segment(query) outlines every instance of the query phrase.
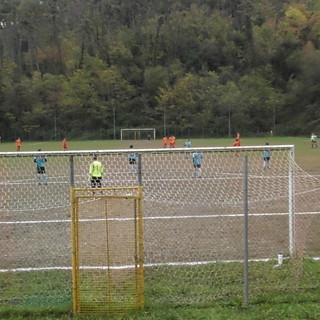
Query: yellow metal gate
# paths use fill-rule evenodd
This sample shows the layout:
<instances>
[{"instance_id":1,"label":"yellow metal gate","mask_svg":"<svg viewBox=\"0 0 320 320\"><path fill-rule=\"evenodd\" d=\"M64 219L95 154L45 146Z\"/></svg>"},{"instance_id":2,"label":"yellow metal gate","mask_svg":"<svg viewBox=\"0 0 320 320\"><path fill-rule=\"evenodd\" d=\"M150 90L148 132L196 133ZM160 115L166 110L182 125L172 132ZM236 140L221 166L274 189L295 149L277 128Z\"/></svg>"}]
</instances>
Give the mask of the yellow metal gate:
<instances>
[{"instance_id":1,"label":"yellow metal gate","mask_svg":"<svg viewBox=\"0 0 320 320\"><path fill-rule=\"evenodd\" d=\"M142 191L141 187L128 187L126 188L103 188L99 189L85 188L71 188L72 239L73 291L73 309L75 314L82 315L123 313L131 310L143 308L144 302L143 251Z\"/></svg>"}]
</instances>

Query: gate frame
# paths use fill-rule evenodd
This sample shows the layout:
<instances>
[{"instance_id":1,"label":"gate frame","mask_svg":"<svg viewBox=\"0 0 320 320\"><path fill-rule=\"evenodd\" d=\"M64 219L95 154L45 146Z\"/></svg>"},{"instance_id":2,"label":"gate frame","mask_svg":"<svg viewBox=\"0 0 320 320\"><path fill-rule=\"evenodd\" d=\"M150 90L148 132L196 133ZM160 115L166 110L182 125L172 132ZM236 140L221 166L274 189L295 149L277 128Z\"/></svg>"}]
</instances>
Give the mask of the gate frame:
<instances>
[{"instance_id":1,"label":"gate frame","mask_svg":"<svg viewBox=\"0 0 320 320\"><path fill-rule=\"evenodd\" d=\"M117 187L99 188L102 194L92 194L98 189L90 188L80 188L70 187L71 213L71 226L72 248L72 281L73 303L73 313L76 315L84 315L85 313L80 313L79 295L80 291L79 284L79 274L80 270L79 255L79 199L87 198L102 199L126 199L130 198L135 200L134 205L135 209L134 216L134 222L135 228L134 232L135 242L135 274L136 300L134 308L138 310L144 308L144 266L143 243L143 225L142 202L142 186L138 186L134 187ZM115 195L103 194L111 191L114 192L119 192L120 194L114 194ZM81 195L77 195L78 192L86 193ZM129 311L124 308L123 307L123 312ZM122 194L127 192L131 194Z\"/></svg>"}]
</instances>

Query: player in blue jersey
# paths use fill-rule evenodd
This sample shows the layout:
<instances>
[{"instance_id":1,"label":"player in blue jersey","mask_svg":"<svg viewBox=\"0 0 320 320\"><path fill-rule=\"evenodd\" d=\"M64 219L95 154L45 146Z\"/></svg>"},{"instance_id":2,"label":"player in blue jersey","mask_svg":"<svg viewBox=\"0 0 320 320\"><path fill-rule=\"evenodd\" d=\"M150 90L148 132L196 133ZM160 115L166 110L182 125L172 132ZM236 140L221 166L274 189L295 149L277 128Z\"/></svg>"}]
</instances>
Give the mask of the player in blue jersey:
<instances>
[{"instance_id":1,"label":"player in blue jersey","mask_svg":"<svg viewBox=\"0 0 320 320\"><path fill-rule=\"evenodd\" d=\"M199 152L197 151L193 153L193 165L195 170L194 173L194 177L202 178L202 172L201 167L203 156L202 152Z\"/></svg>"},{"instance_id":2,"label":"player in blue jersey","mask_svg":"<svg viewBox=\"0 0 320 320\"><path fill-rule=\"evenodd\" d=\"M34 158L34 163L36 163L36 167L37 179L38 185L42 185L41 184L42 181L46 186L47 184L47 177L45 169L46 161L47 163L47 158L46 156L41 154L42 155L36 155ZM41 149L38 149L38 151L41 151Z\"/></svg>"},{"instance_id":3,"label":"player in blue jersey","mask_svg":"<svg viewBox=\"0 0 320 320\"><path fill-rule=\"evenodd\" d=\"M188 139L187 139L184 145L186 148L191 148L191 141Z\"/></svg>"},{"instance_id":4,"label":"player in blue jersey","mask_svg":"<svg viewBox=\"0 0 320 320\"><path fill-rule=\"evenodd\" d=\"M128 155L129 165L129 170L131 170L135 172L137 171L136 158L136 154L132 152ZM130 149L133 149L133 145L130 145Z\"/></svg>"},{"instance_id":5,"label":"player in blue jersey","mask_svg":"<svg viewBox=\"0 0 320 320\"><path fill-rule=\"evenodd\" d=\"M185 148L191 148L191 142L188 138L184 144ZM186 152L185 157L187 160L189 157L189 152Z\"/></svg>"},{"instance_id":6,"label":"player in blue jersey","mask_svg":"<svg viewBox=\"0 0 320 320\"><path fill-rule=\"evenodd\" d=\"M270 168L269 164L271 155L270 150L267 149L263 151L263 158L264 162L263 163L263 167L264 169L268 169ZM268 146L269 144L267 141L266 145Z\"/></svg>"}]
</instances>

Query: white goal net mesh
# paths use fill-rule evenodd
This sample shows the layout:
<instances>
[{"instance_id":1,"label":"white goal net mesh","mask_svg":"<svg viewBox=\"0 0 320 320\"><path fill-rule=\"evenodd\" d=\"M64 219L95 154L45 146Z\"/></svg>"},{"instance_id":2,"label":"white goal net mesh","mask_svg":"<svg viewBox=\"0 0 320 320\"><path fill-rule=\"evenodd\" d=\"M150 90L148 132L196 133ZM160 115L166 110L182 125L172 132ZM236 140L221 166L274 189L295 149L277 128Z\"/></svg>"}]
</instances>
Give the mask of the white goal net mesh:
<instances>
[{"instance_id":1,"label":"white goal net mesh","mask_svg":"<svg viewBox=\"0 0 320 320\"><path fill-rule=\"evenodd\" d=\"M295 285L281 281L274 274L274 284L264 280L264 274L276 272L274 267L279 252L285 259L293 256L308 257L319 257L320 204L316 200L320 187L319 178L308 175L295 164L293 156L293 146L267 146L271 153L270 168L264 168L262 154L265 146L258 147L181 149L170 150L166 149L113 150L66 152L40 152L48 159L45 165L47 180L38 180L34 158L37 154L27 152L0 153L1 168L0 193L0 242L3 254L0 263L0 282L3 289L0 295L0 305L15 305L59 306L70 303L72 298L71 277L70 186L89 188L88 174L92 157L95 153L106 169L102 181L102 187L130 187L142 184L143 194L145 298L157 303L167 301L175 304L194 303L203 303L228 296L242 297L243 293L243 262L244 170L243 155L248 157L249 259L252 273L249 273L251 293L257 295L265 293L267 289ZM202 153L201 178L195 175L192 156L195 151ZM133 151L137 156L137 164L129 164L128 157ZM29 283L15 289L11 284L16 281ZM40 281L44 287L35 289L35 284ZM131 268L130 264L116 267Z\"/></svg>"}]
</instances>

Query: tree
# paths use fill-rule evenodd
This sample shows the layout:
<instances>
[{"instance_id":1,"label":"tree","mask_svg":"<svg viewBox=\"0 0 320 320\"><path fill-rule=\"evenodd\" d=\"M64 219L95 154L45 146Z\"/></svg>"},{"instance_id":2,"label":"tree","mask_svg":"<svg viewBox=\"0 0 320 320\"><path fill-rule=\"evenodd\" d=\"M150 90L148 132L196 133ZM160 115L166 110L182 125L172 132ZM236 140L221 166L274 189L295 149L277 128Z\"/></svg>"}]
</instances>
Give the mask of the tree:
<instances>
[{"instance_id":1,"label":"tree","mask_svg":"<svg viewBox=\"0 0 320 320\"><path fill-rule=\"evenodd\" d=\"M246 121L239 122L239 131L246 132L249 128L257 134L268 132L274 128L274 107L276 102L279 98L277 93L270 82L258 74L250 74L252 75L247 75L241 78L239 85L241 99L239 102L239 112L244 114Z\"/></svg>"},{"instance_id":2,"label":"tree","mask_svg":"<svg viewBox=\"0 0 320 320\"><path fill-rule=\"evenodd\" d=\"M65 85L66 79L63 75L57 75L46 74L42 75L38 72L34 72L32 79L32 88L37 97L38 103L33 106L33 115L38 118L38 123L41 123L41 127L37 130L38 138L59 140L63 135L61 131L65 124L64 118L60 107L63 97L63 89Z\"/></svg>"},{"instance_id":3,"label":"tree","mask_svg":"<svg viewBox=\"0 0 320 320\"><path fill-rule=\"evenodd\" d=\"M240 100L241 96L240 91L235 83L231 81L229 81L220 89L222 89L221 96L219 100L219 103L222 109L220 113L224 115L227 113L228 125L228 137L231 138L232 134L233 133L240 130L241 129L236 127L238 127L238 123L235 121L233 121L233 114L237 112L238 104ZM233 126L236 129L232 131Z\"/></svg>"},{"instance_id":4,"label":"tree","mask_svg":"<svg viewBox=\"0 0 320 320\"><path fill-rule=\"evenodd\" d=\"M121 119L127 113L124 106L133 92L132 87L123 79L117 69L113 67L108 68L103 61L91 57L87 57L83 68L76 71L63 86L65 92L62 103L62 110L67 120L66 129L76 136L84 132L96 129L97 127L106 128L113 128L115 133L116 121L116 115ZM75 120L74 114L78 115Z\"/></svg>"}]
</instances>

